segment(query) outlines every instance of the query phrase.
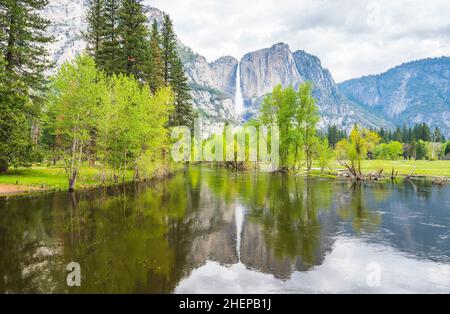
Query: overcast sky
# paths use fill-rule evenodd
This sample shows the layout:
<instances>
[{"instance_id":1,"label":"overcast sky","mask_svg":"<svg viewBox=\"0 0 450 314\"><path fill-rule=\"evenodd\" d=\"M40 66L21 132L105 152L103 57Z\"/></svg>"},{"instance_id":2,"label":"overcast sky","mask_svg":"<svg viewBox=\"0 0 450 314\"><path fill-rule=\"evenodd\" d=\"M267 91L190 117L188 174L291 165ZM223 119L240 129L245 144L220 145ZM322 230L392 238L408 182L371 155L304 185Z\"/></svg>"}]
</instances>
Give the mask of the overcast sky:
<instances>
[{"instance_id":1,"label":"overcast sky","mask_svg":"<svg viewBox=\"0 0 450 314\"><path fill-rule=\"evenodd\" d=\"M292 51L301 49L316 55L321 59L324 66L331 70L337 82L364 75L380 73L398 64L420 58L440 56L450 56L450 0L371 0L367 1L355 0L146 0L147 3L169 13L174 21L176 31L183 43L211 61L225 55L230 55L240 58L247 52L267 47L278 42L288 43Z\"/></svg>"}]
</instances>

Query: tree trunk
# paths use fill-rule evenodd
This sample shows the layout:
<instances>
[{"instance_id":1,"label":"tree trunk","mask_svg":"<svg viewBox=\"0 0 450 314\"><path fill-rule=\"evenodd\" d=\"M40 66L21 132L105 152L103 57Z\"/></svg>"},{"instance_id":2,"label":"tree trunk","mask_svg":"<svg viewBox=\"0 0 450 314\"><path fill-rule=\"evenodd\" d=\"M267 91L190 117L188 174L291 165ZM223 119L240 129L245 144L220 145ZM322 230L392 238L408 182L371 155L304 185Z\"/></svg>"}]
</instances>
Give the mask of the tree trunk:
<instances>
[{"instance_id":1,"label":"tree trunk","mask_svg":"<svg viewBox=\"0 0 450 314\"><path fill-rule=\"evenodd\" d=\"M73 192L75 191L75 187L77 176L77 171L75 170L72 175L70 179L69 177L69 192Z\"/></svg>"},{"instance_id":2,"label":"tree trunk","mask_svg":"<svg viewBox=\"0 0 450 314\"><path fill-rule=\"evenodd\" d=\"M8 170L8 162L5 160L0 160L0 173L6 173Z\"/></svg>"}]
</instances>

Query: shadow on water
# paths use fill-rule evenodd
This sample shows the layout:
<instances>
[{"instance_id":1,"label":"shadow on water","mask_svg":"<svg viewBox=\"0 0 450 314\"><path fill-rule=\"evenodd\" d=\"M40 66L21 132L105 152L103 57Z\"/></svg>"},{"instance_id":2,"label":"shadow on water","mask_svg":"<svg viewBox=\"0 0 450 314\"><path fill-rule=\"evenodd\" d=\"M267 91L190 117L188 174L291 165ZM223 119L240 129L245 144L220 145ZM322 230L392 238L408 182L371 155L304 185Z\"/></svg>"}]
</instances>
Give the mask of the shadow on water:
<instances>
[{"instance_id":1,"label":"shadow on water","mask_svg":"<svg viewBox=\"0 0 450 314\"><path fill-rule=\"evenodd\" d=\"M135 184L78 193L59 193L23 198L0 200L0 292L127 293L150 293L197 292L193 287L207 288L198 277L213 279L215 269L229 271L227 282L215 287L219 290L229 284L239 284L243 290L252 289L245 277L272 275L274 289L284 290L283 282L293 282L298 274L320 274L318 267L325 267L347 240L366 245L373 244L395 251L395 256L429 260L448 265L450 255L448 241L450 234L450 194L448 188L435 188L425 182L405 183L395 185L380 183L353 183L345 181L278 175L255 172L234 173L226 170L201 167L188 167L170 180L149 184ZM66 286L66 266L71 260L81 264L82 287L70 288ZM237 224L237 209L243 209L242 229ZM346 291L339 284L331 292ZM319 289L318 279L310 284Z\"/></svg>"}]
</instances>

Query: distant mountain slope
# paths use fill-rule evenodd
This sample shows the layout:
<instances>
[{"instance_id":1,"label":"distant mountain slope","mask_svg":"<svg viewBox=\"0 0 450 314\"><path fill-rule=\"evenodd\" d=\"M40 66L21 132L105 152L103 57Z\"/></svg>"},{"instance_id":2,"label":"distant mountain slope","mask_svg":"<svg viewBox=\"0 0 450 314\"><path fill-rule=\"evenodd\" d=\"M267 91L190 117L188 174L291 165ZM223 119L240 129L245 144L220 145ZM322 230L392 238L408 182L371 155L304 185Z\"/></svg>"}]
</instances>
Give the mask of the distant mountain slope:
<instances>
[{"instance_id":1,"label":"distant mountain slope","mask_svg":"<svg viewBox=\"0 0 450 314\"><path fill-rule=\"evenodd\" d=\"M241 77L243 96L246 103L246 119L254 117L257 113L264 96L272 90L274 86L280 83L285 87L290 86L297 88L299 84L308 81L312 82L314 87L313 94L317 101L321 115L321 127L334 124L340 127L350 129L356 122L370 127L391 126L382 119L348 100L338 89L330 72L323 68L318 58L303 51L291 52L288 45L281 42L271 47L246 54L241 61Z\"/></svg>"},{"instance_id":2,"label":"distant mountain slope","mask_svg":"<svg viewBox=\"0 0 450 314\"><path fill-rule=\"evenodd\" d=\"M333 124L349 130L355 122L372 127L392 127L403 123L412 124L418 122L424 122L439 127L450 137L450 58L443 58L424 60L401 65L383 74L349 81L336 85L330 72L322 67L320 59L303 51L291 52L288 45L280 43L271 47L246 54L240 62L241 87L246 106L245 118L249 119L256 115L263 98L276 84L281 83L285 86L292 85L296 87L304 81L311 81L314 85L314 96L317 100L321 115L321 127ZM229 56L220 58L214 62L208 62L207 59L193 51L178 40L178 49L191 85L194 106L206 119L206 125L213 129L228 121L234 123L242 121L235 111L235 102L238 60ZM51 56L58 66L85 50L85 43L81 33L86 30L85 14L87 7L87 0L59 0L50 2L43 13L52 23L49 32L56 40L50 47ZM164 12L148 6L147 16L150 25L154 19L161 25Z\"/></svg>"},{"instance_id":3,"label":"distant mountain slope","mask_svg":"<svg viewBox=\"0 0 450 314\"><path fill-rule=\"evenodd\" d=\"M403 64L379 75L373 75L347 81L338 85L339 90L351 100L375 114L397 125L405 123L409 125L424 122L434 127L439 127L446 135L450 137L450 58L445 56L440 58L426 59Z\"/></svg>"}]
</instances>

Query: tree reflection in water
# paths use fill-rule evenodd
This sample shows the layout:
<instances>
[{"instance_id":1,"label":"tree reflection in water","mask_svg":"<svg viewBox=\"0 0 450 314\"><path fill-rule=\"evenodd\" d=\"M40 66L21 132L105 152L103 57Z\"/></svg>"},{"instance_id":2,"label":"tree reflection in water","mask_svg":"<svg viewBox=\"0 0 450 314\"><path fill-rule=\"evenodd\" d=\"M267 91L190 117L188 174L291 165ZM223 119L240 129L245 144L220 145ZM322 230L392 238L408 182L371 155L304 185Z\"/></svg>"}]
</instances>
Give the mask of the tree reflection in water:
<instances>
[{"instance_id":1,"label":"tree reflection in water","mask_svg":"<svg viewBox=\"0 0 450 314\"><path fill-rule=\"evenodd\" d=\"M384 236L391 244L401 249L421 248L413 243L398 240L380 232L381 225L400 234L396 229L403 228L393 218L395 211L388 206L420 201L424 196L440 199L446 195L418 184L416 189L428 190L419 194L409 185L392 186L380 183L355 183L344 181L269 174L251 171L234 173L223 169L210 169L206 167L189 167L171 179L155 183L129 185L72 194L58 193L0 201L0 247L2 251L0 258L0 292L53 292L76 293L92 292L113 293L172 293L182 280L190 277L193 271L213 261L224 267L239 265L249 270L273 275L286 281L296 271L312 270L323 263L328 253L334 249L336 239L342 234L369 237L373 234ZM77 288L66 288L66 265L73 260L81 265L82 285ZM245 214L238 248L236 218L237 208L243 208ZM393 213L383 223L380 207ZM437 237L433 228L430 239Z\"/></svg>"}]
</instances>

